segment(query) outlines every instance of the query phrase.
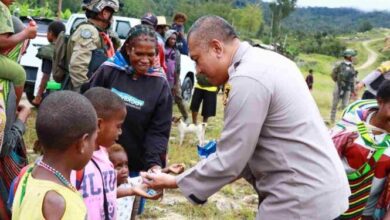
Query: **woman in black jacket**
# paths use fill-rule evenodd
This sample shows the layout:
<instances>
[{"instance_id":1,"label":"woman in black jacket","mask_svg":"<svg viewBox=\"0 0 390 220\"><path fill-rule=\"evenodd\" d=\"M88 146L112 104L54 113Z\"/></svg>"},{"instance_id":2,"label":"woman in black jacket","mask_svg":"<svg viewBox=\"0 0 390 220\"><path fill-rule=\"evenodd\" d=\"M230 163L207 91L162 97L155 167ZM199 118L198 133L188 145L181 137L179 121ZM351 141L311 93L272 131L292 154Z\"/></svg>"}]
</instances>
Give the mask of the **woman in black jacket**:
<instances>
[{"instance_id":1,"label":"woman in black jacket","mask_svg":"<svg viewBox=\"0 0 390 220\"><path fill-rule=\"evenodd\" d=\"M114 57L105 62L93 75L90 82L91 87L101 86L110 89L125 101L127 109L127 115L124 123L122 127L122 134L119 138L118 142L125 148L128 156L130 175L149 170L157 171L166 166L166 158L168 141L170 133L172 113L172 99L168 83L163 72L159 69L153 69L153 62L154 58L157 54L157 42L156 33L150 27L143 25L137 25L130 30L129 35L121 50L116 53Z\"/></svg>"}]
</instances>

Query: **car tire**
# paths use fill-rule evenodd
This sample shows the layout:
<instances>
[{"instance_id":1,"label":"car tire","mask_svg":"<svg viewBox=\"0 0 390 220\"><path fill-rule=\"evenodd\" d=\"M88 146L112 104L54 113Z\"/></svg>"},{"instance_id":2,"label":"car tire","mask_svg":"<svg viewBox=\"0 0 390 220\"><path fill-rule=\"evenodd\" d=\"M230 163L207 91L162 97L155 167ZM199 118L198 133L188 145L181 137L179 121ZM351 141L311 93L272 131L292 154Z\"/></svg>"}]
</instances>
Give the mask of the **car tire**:
<instances>
[{"instance_id":1,"label":"car tire","mask_svg":"<svg viewBox=\"0 0 390 220\"><path fill-rule=\"evenodd\" d=\"M34 84L26 83L25 86L24 91L26 95L27 99L31 105L35 106L36 107L38 106L32 103L32 102L35 97L34 94Z\"/></svg>"},{"instance_id":2,"label":"car tire","mask_svg":"<svg viewBox=\"0 0 390 220\"><path fill-rule=\"evenodd\" d=\"M193 83L192 79L188 76L184 79L182 86L182 96L184 101L188 103L191 100L193 87Z\"/></svg>"}]
</instances>

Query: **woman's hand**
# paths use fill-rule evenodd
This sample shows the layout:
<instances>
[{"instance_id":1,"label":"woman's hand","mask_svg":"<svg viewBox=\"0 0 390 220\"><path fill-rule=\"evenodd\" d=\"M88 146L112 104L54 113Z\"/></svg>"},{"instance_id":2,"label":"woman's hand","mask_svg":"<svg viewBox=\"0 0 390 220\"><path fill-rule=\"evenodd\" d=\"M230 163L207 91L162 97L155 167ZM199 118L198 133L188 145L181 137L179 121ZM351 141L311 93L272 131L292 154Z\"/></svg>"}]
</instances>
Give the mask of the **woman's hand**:
<instances>
[{"instance_id":1,"label":"woman's hand","mask_svg":"<svg viewBox=\"0 0 390 220\"><path fill-rule=\"evenodd\" d=\"M162 173L151 173L141 172L141 175L143 179L143 183L147 185L150 188L157 190L167 188L177 188L176 178L173 176L168 174Z\"/></svg>"}]
</instances>

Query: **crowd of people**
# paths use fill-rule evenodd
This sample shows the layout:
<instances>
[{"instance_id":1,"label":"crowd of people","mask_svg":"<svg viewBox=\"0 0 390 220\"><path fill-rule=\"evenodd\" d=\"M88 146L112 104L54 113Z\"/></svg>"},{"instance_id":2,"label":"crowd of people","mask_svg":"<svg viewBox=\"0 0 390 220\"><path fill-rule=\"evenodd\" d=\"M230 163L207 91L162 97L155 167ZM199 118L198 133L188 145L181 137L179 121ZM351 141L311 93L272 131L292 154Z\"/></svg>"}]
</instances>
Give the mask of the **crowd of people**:
<instances>
[{"instance_id":1,"label":"crowd of people","mask_svg":"<svg viewBox=\"0 0 390 220\"><path fill-rule=\"evenodd\" d=\"M51 44L41 48L37 56L42 59L44 78L34 101L39 107L35 125L40 156L29 165L23 138L30 109L19 104L26 73L17 62L26 46L25 41L36 37L37 27L32 23L26 27L20 27L8 9L13 0L0 0L0 66L0 84L0 219L133 219L142 212L146 199L159 199L166 188L179 188L181 193L193 204L204 204L208 198L224 186L240 178L245 178L259 195L257 219L317 219L321 220L344 219L390 219L390 185L389 158L390 82L386 80L390 68L388 63L384 63L360 82L356 83L356 72L353 66L354 50L345 50L344 61L337 65L332 74L335 85L331 119L335 122L338 103L342 100L343 116L330 131L326 127L311 93L314 81L312 69L305 81L295 63L280 54L252 46L239 38L233 26L221 17L209 15L199 18L190 28L186 38L184 33L185 13L176 13L171 28L148 11L141 19L141 24L131 28L122 46L109 30L113 14L120 8L118 0L84 0L82 6L88 20L78 25L70 36L64 36L65 27L60 21L49 24L47 38ZM173 103L177 104L185 122L189 117L181 96L180 81L180 54L189 54L196 64L197 80L190 108L195 125L201 102L203 123L216 114L216 103L219 87L223 87L224 124L215 152L185 172L183 164L169 164L167 156L171 127ZM52 74L53 79L62 84L62 90L45 95L45 87ZM348 105L351 94L366 86L367 92L362 99Z\"/></svg>"}]
</instances>

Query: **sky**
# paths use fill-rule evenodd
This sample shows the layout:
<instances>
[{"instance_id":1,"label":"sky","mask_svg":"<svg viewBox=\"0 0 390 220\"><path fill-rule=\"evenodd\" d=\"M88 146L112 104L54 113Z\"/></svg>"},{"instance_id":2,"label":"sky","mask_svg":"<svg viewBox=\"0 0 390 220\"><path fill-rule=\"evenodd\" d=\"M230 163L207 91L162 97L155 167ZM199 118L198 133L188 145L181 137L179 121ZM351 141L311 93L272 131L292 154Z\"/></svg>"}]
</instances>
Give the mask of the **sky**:
<instances>
[{"instance_id":1,"label":"sky","mask_svg":"<svg viewBox=\"0 0 390 220\"><path fill-rule=\"evenodd\" d=\"M359 9L364 11L383 10L390 11L390 0L298 0L297 3L299 7L328 7L332 8L343 7L350 7ZM264 1L270 2L273 0L266 0Z\"/></svg>"}]
</instances>

